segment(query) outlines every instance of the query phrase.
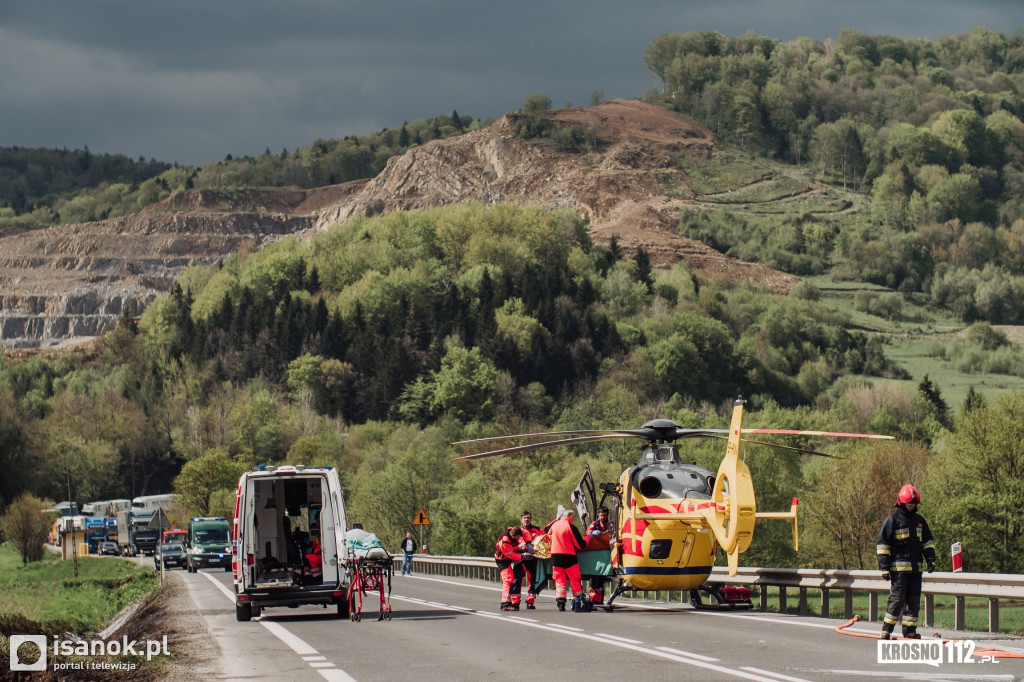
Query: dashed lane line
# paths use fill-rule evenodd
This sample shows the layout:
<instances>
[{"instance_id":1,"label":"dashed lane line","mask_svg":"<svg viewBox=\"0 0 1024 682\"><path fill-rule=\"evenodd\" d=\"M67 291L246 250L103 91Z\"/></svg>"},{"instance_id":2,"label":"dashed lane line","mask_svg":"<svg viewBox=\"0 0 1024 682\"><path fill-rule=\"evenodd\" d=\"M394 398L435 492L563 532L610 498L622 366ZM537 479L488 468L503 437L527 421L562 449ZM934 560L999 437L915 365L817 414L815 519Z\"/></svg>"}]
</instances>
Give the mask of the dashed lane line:
<instances>
[{"instance_id":1,"label":"dashed lane line","mask_svg":"<svg viewBox=\"0 0 1024 682\"><path fill-rule=\"evenodd\" d=\"M680 655L657 648L644 647L642 642L630 641L622 641L626 638L611 638L606 635L590 634L582 631L576 632L560 627L554 627L538 622L530 622L523 619L512 619L500 614L496 614L469 609L465 607L451 607L447 605L428 604L420 600L392 595L393 600L413 602L431 606L435 608L452 609L475 616L492 619L523 627L530 627L597 642L607 646L613 646L647 655L665 659L735 677L763 682L778 682L778 678L770 677L720 665L689 656Z\"/></svg>"},{"instance_id":2,"label":"dashed lane line","mask_svg":"<svg viewBox=\"0 0 1024 682\"><path fill-rule=\"evenodd\" d=\"M313 647L278 623L260 619L259 623L297 654L315 671L330 682L355 682L355 679L329 661ZM235 596L226 586L209 573L199 572L208 579L234 604Z\"/></svg>"}]
</instances>

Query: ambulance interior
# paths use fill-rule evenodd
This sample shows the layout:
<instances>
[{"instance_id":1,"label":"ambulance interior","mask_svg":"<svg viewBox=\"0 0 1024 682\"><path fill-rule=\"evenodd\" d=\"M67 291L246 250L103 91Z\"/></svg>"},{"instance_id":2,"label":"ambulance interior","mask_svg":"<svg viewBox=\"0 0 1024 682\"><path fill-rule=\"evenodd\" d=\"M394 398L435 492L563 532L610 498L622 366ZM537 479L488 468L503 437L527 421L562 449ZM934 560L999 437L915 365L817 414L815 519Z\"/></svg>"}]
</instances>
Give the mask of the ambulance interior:
<instances>
[{"instance_id":1,"label":"ambulance interior","mask_svg":"<svg viewBox=\"0 0 1024 682\"><path fill-rule=\"evenodd\" d=\"M320 517L322 506L322 476L307 477L279 477L253 480L254 537L250 546L253 557L251 568L255 570L254 582L259 585L302 584L322 584L322 576L317 569L321 544Z\"/></svg>"}]
</instances>

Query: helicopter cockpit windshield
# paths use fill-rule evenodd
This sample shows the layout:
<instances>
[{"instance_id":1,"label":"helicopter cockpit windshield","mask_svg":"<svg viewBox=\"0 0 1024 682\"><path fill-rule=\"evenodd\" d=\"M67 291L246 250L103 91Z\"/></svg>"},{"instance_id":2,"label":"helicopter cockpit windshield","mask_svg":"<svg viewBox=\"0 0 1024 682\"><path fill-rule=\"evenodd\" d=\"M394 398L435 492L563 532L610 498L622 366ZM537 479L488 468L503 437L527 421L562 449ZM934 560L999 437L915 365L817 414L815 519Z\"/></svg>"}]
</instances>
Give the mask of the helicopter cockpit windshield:
<instances>
[{"instance_id":1,"label":"helicopter cockpit windshield","mask_svg":"<svg viewBox=\"0 0 1024 682\"><path fill-rule=\"evenodd\" d=\"M644 498L651 499L710 498L714 483L714 474L708 470L697 465L682 462L676 446L671 444L646 445L642 450L640 461L633 474L633 484Z\"/></svg>"},{"instance_id":2,"label":"helicopter cockpit windshield","mask_svg":"<svg viewBox=\"0 0 1024 682\"><path fill-rule=\"evenodd\" d=\"M659 444L655 445L647 445L642 450L639 464L666 463L680 461L677 448L672 444Z\"/></svg>"}]
</instances>

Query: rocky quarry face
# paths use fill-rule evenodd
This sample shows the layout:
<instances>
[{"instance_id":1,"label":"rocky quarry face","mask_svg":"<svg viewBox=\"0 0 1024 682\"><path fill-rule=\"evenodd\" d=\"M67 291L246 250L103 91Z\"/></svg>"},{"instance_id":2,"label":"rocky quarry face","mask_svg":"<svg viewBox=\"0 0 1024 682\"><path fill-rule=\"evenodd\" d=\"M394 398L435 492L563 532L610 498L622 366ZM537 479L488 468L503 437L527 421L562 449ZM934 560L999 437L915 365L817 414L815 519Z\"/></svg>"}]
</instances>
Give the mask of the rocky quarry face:
<instances>
[{"instance_id":1,"label":"rocky quarry face","mask_svg":"<svg viewBox=\"0 0 1024 682\"><path fill-rule=\"evenodd\" d=\"M372 180L309 190L292 188L219 192L200 190L177 194L133 216L77 225L63 225L0 238L0 342L12 348L51 347L108 332L123 313L137 317L152 299L169 288L186 267L211 265L242 248L256 250L288 234L306 237L355 216L476 201L488 204L505 203L575 210L588 222L594 242L607 243L614 236L626 254L643 247L656 267L686 259L699 277L724 275L738 281L748 279L780 292L789 290L797 278L761 266L731 259L678 234L679 209L693 201L680 197L690 180L672 163L672 156L707 157L723 144L715 135L655 106L636 101L617 101L586 108L549 112L556 124L595 130L600 143L590 152L567 152L546 141L518 139L516 131L521 114L509 114L487 128L455 138L433 141L390 160L383 172ZM665 187L677 188L667 196Z\"/></svg>"}]
</instances>

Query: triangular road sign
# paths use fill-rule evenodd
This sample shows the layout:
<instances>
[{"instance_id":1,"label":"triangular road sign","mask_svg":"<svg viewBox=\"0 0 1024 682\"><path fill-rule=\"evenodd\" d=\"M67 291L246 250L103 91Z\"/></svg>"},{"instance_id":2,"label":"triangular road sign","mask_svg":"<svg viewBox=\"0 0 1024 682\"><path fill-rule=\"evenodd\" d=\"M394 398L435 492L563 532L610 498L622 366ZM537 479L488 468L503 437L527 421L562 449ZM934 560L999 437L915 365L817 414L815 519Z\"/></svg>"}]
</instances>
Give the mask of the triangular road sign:
<instances>
[{"instance_id":1,"label":"triangular road sign","mask_svg":"<svg viewBox=\"0 0 1024 682\"><path fill-rule=\"evenodd\" d=\"M420 509L415 517L413 521L413 525L432 525L424 510Z\"/></svg>"},{"instance_id":2,"label":"triangular road sign","mask_svg":"<svg viewBox=\"0 0 1024 682\"><path fill-rule=\"evenodd\" d=\"M148 528L161 530L165 530L172 527L168 518L162 508L157 508L152 517L148 525Z\"/></svg>"}]
</instances>

